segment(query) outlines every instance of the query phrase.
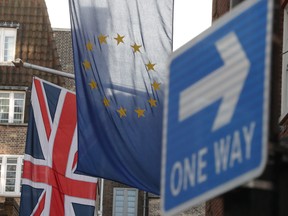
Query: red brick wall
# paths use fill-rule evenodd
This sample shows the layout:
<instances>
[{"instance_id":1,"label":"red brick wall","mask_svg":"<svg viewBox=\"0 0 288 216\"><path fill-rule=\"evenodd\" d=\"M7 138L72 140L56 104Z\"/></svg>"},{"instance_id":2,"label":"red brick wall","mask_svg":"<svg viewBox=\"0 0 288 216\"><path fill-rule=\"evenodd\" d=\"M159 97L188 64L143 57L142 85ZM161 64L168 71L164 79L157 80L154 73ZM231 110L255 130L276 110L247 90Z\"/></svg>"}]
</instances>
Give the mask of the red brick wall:
<instances>
[{"instance_id":1,"label":"red brick wall","mask_svg":"<svg viewBox=\"0 0 288 216\"><path fill-rule=\"evenodd\" d=\"M27 125L19 126L14 126L10 124L8 125L0 125L0 154L12 154L23 155L25 147L26 139Z\"/></svg>"},{"instance_id":2,"label":"red brick wall","mask_svg":"<svg viewBox=\"0 0 288 216\"><path fill-rule=\"evenodd\" d=\"M214 21L220 17L224 14L229 11L230 5L230 0L213 0L212 11L212 21Z\"/></svg>"}]
</instances>

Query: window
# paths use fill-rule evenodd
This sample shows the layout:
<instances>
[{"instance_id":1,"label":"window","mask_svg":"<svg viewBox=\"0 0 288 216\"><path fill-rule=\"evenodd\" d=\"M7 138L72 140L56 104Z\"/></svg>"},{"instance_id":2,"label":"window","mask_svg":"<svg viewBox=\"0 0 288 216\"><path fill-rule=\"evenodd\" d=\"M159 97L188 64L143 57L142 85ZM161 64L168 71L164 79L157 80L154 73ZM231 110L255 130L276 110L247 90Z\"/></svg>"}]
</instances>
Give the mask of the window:
<instances>
[{"instance_id":1,"label":"window","mask_svg":"<svg viewBox=\"0 0 288 216\"><path fill-rule=\"evenodd\" d=\"M137 216L137 211L138 195L138 191L137 189L129 188L114 188L113 195L113 216Z\"/></svg>"},{"instance_id":2,"label":"window","mask_svg":"<svg viewBox=\"0 0 288 216\"><path fill-rule=\"evenodd\" d=\"M282 101L281 118L283 118L288 112L288 6L286 6L285 10L284 8L284 13L283 32L283 47L282 66Z\"/></svg>"},{"instance_id":3,"label":"window","mask_svg":"<svg viewBox=\"0 0 288 216\"><path fill-rule=\"evenodd\" d=\"M16 40L16 36L17 32L16 28L0 28L0 63L3 64L11 64L11 61L14 60L15 54Z\"/></svg>"},{"instance_id":4,"label":"window","mask_svg":"<svg viewBox=\"0 0 288 216\"><path fill-rule=\"evenodd\" d=\"M245 0L230 0L230 10L239 4Z\"/></svg>"},{"instance_id":5,"label":"window","mask_svg":"<svg viewBox=\"0 0 288 216\"><path fill-rule=\"evenodd\" d=\"M24 119L25 97L25 92L17 91L0 91L0 123L23 123Z\"/></svg>"},{"instance_id":6,"label":"window","mask_svg":"<svg viewBox=\"0 0 288 216\"><path fill-rule=\"evenodd\" d=\"M9 196L20 196L20 192L21 188L20 189L21 182L21 178L23 163L23 156L17 155L0 155L0 195Z\"/></svg>"}]
</instances>

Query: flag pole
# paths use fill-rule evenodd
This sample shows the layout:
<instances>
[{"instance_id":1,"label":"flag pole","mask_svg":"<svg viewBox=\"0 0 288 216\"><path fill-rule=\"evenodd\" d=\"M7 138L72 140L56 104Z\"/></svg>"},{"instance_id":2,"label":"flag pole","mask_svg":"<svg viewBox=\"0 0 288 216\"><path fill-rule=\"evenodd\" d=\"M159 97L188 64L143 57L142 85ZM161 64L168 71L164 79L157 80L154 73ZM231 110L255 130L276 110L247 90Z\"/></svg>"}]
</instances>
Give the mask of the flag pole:
<instances>
[{"instance_id":1,"label":"flag pole","mask_svg":"<svg viewBox=\"0 0 288 216\"><path fill-rule=\"evenodd\" d=\"M69 73L60 71L54 69L48 68L41 66L36 65L24 62L20 59L19 58L14 61L12 61L15 67L22 67L30 69L33 69L49 73L61 76L72 79L76 79L75 78L74 74Z\"/></svg>"},{"instance_id":2,"label":"flag pole","mask_svg":"<svg viewBox=\"0 0 288 216\"><path fill-rule=\"evenodd\" d=\"M100 193L100 208L98 214L98 216L102 216L103 214L103 199L104 185L104 180L105 179L101 178L101 182Z\"/></svg>"}]
</instances>

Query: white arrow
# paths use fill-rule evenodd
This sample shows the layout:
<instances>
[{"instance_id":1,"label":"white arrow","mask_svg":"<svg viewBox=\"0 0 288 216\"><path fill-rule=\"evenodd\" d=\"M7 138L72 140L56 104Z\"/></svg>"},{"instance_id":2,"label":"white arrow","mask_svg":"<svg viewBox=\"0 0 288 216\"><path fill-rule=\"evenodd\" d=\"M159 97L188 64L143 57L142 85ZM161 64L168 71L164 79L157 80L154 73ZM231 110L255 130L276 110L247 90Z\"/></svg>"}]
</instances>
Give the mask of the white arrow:
<instances>
[{"instance_id":1,"label":"white arrow","mask_svg":"<svg viewBox=\"0 0 288 216\"><path fill-rule=\"evenodd\" d=\"M221 104L218 110L218 112L213 124L212 131L214 131L224 126L229 123L232 117L245 81L249 71L250 63L236 35L232 32L216 42L216 47L221 57L224 62L223 66L201 80L184 90L180 93L179 110L179 121L183 121L193 115L220 99L222 98Z\"/></svg>"}]
</instances>

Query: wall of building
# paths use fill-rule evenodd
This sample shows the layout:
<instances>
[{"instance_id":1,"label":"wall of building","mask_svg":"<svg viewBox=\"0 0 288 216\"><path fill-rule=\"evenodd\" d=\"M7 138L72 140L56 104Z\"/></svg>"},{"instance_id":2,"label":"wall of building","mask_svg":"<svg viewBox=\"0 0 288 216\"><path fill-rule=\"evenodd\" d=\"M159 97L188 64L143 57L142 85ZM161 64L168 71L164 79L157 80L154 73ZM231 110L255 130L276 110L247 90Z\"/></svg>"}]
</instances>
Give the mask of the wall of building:
<instances>
[{"instance_id":1,"label":"wall of building","mask_svg":"<svg viewBox=\"0 0 288 216\"><path fill-rule=\"evenodd\" d=\"M60 59L60 63L62 67L62 71L65 72L74 74L74 70L73 57L72 43L71 30L69 29L53 29L53 36L55 40L57 49L57 51L59 54ZM74 79L72 79L64 78L64 87L68 89L75 92L75 83Z\"/></svg>"},{"instance_id":2,"label":"wall of building","mask_svg":"<svg viewBox=\"0 0 288 216\"><path fill-rule=\"evenodd\" d=\"M25 147L26 137L27 128L27 124L21 125L12 125L6 124L8 125L0 125L0 130L1 134L0 139L0 154L10 154L23 155Z\"/></svg>"},{"instance_id":3,"label":"wall of building","mask_svg":"<svg viewBox=\"0 0 288 216\"><path fill-rule=\"evenodd\" d=\"M51 27L45 2L45 0L6 0L4 1L0 1L0 27L4 28L13 26L13 28L17 28L17 32L15 58L20 58L25 62L45 67L61 70L61 68ZM29 117L30 97L31 93L32 79L34 75L59 85L63 85L63 79L60 77L31 69L21 68L16 68L13 64L7 65L2 64L0 67L0 90L14 89L13 90L25 89L26 93L24 124L0 124L0 154L5 155L23 155L24 153L26 138L27 124ZM19 198L7 197L0 197L0 215L18 215L19 207Z\"/></svg>"}]
</instances>

